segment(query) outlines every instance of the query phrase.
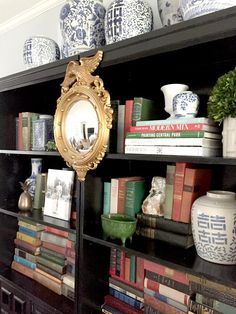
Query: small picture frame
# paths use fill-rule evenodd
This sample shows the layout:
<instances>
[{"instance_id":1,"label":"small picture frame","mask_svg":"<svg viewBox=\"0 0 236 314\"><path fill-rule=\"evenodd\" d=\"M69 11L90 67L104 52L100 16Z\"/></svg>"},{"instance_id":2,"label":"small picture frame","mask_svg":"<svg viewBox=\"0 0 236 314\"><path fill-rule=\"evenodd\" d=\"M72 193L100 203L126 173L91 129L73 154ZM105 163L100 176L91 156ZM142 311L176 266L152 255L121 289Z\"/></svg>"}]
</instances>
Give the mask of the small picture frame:
<instances>
[{"instance_id":1,"label":"small picture frame","mask_svg":"<svg viewBox=\"0 0 236 314\"><path fill-rule=\"evenodd\" d=\"M70 220L71 211L72 195L74 179L74 171L69 170L69 171L66 170L48 169L48 174L46 192L45 198L44 215L50 216L56 218L68 221Z\"/></svg>"}]
</instances>

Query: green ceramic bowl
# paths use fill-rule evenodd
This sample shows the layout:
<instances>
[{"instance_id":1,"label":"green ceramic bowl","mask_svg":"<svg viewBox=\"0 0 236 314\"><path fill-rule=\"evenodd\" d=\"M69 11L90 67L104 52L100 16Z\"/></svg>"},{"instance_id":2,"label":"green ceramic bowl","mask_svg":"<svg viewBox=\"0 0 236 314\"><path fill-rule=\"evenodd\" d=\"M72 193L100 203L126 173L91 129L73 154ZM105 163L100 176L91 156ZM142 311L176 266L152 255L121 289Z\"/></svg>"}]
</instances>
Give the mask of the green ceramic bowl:
<instances>
[{"instance_id":1,"label":"green ceramic bowl","mask_svg":"<svg viewBox=\"0 0 236 314\"><path fill-rule=\"evenodd\" d=\"M109 237L113 239L117 238L121 240L124 247L125 245L126 239L129 238L132 242L132 236L136 230L137 220L136 218L130 216L117 214L113 214L105 215L103 214L101 217L102 222L102 226L104 233L105 237Z\"/></svg>"}]
</instances>

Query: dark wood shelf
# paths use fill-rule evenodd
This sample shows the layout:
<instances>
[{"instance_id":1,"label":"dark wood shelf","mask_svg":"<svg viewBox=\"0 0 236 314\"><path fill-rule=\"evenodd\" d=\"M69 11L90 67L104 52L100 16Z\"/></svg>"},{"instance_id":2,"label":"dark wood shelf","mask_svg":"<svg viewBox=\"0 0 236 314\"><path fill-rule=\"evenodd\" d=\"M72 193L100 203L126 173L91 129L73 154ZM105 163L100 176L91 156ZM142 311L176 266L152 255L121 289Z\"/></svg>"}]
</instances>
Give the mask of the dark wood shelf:
<instances>
[{"instance_id":1,"label":"dark wood shelf","mask_svg":"<svg viewBox=\"0 0 236 314\"><path fill-rule=\"evenodd\" d=\"M138 36L109 45L100 48L104 53L104 58L100 68L104 68L123 63L136 60L141 58L145 58L186 48L229 38L236 36L236 7L230 8L196 18L184 22L160 29ZM4 91L35 84L60 78L63 78L68 62L72 60L76 60L80 57L94 55L97 50L91 50L83 53L79 56L75 56L14 74L0 79L0 91Z\"/></svg>"},{"instance_id":2,"label":"dark wood shelf","mask_svg":"<svg viewBox=\"0 0 236 314\"><path fill-rule=\"evenodd\" d=\"M27 293L31 299L35 298L39 299L47 305L51 307L56 313L73 313L74 302L67 298L61 295L59 295L42 285L36 281L27 277L20 273L8 267L5 271L1 273L1 277L10 285L14 284L25 291L26 295Z\"/></svg>"},{"instance_id":3,"label":"dark wood shelf","mask_svg":"<svg viewBox=\"0 0 236 314\"><path fill-rule=\"evenodd\" d=\"M45 225L55 227L59 229L74 233L76 233L76 230L73 222L69 221L66 221L48 216L44 215L43 214L42 210L34 209L33 208L32 212L22 213L20 211L14 212L16 211L6 210L0 207L0 214L3 214L8 215L13 217L25 219Z\"/></svg>"},{"instance_id":4,"label":"dark wood shelf","mask_svg":"<svg viewBox=\"0 0 236 314\"><path fill-rule=\"evenodd\" d=\"M136 255L148 260L164 265L170 268L202 277L213 281L218 282L230 287L236 288L235 275L236 277L236 269L235 265L221 265L208 262L199 257L196 253L195 246L188 249L183 249L164 242L142 237L138 236L133 236L132 244L127 240L125 248L121 245L121 241L117 240L104 240L102 236L83 234L83 239L91 242L112 248L115 248L125 250L127 253Z\"/></svg>"},{"instance_id":5,"label":"dark wood shelf","mask_svg":"<svg viewBox=\"0 0 236 314\"><path fill-rule=\"evenodd\" d=\"M200 164L221 165L236 165L236 158L211 157L186 156L164 155L152 155L132 154L114 154L108 153L105 158L108 159L120 160L145 161L167 162L187 162Z\"/></svg>"},{"instance_id":6,"label":"dark wood shelf","mask_svg":"<svg viewBox=\"0 0 236 314\"><path fill-rule=\"evenodd\" d=\"M12 150L1 150L0 148L0 154L13 155L23 155L40 156L57 156L57 157L61 156L59 152L53 151L30 151Z\"/></svg>"}]
</instances>

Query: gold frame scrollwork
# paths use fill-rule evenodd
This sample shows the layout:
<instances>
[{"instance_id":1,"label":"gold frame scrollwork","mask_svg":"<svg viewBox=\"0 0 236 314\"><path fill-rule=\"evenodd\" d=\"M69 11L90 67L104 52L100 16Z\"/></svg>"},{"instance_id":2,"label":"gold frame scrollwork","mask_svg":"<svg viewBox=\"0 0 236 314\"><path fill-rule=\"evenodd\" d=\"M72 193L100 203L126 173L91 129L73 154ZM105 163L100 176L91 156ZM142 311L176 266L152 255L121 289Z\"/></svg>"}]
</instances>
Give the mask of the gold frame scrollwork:
<instances>
[{"instance_id":1,"label":"gold frame scrollwork","mask_svg":"<svg viewBox=\"0 0 236 314\"><path fill-rule=\"evenodd\" d=\"M112 115L113 111L111 108L109 92L105 90L102 79L98 76L93 76L92 74L101 62L103 55L103 51L98 51L95 56L81 58L79 62L75 61L72 61L68 64L64 80L61 85L61 95L58 99L54 122L54 135L57 148L63 158L68 166L73 168L76 172L80 181L84 181L87 173L90 170L96 169L97 166L103 158L106 151L109 137L109 131L112 125ZM95 142L86 152L81 152L75 149L68 139L65 130L65 125L67 120L68 114L74 105L78 105L83 100L88 101L93 107L96 113L98 121L98 134Z\"/></svg>"}]
</instances>

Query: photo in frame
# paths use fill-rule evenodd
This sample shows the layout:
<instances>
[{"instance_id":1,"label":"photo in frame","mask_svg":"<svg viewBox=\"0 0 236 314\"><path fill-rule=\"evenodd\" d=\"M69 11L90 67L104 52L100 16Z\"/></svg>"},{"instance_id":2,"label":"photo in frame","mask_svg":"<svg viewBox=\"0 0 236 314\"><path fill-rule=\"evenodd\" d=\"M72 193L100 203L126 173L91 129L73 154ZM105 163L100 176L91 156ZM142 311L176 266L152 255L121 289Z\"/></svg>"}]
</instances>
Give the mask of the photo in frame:
<instances>
[{"instance_id":1,"label":"photo in frame","mask_svg":"<svg viewBox=\"0 0 236 314\"><path fill-rule=\"evenodd\" d=\"M44 215L50 216L56 218L68 221L70 220L71 212L72 195L74 180L74 175L75 175L74 171L61 170L53 169L48 169L48 174L46 191L45 200L44 211Z\"/></svg>"}]
</instances>

